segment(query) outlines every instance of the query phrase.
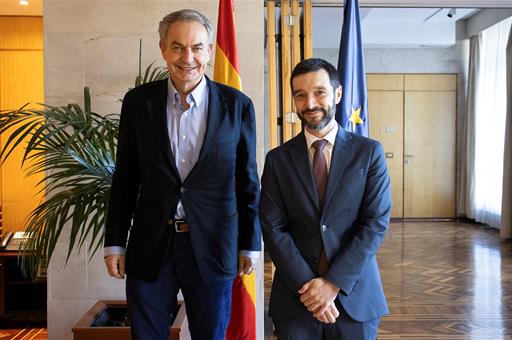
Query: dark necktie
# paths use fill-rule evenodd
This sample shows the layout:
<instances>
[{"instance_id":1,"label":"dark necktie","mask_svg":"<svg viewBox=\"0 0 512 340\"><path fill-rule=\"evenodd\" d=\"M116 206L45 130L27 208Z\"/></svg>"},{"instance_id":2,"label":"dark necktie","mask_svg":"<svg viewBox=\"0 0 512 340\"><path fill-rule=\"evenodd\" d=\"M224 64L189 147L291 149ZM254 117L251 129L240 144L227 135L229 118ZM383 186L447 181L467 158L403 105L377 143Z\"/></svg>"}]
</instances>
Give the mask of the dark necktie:
<instances>
[{"instance_id":1,"label":"dark necktie","mask_svg":"<svg viewBox=\"0 0 512 340\"><path fill-rule=\"evenodd\" d=\"M313 148L315 149L315 153L313 157L313 173L316 186L320 202L320 206L323 207L327 183L328 174L327 173L327 165L323 150L328 142L324 139L319 139L312 144ZM329 266L328 263L323 244L322 242L319 259L318 270L319 274L323 276L327 271Z\"/></svg>"},{"instance_id":2,"label":"dark necktie","mask_svg":"<svg viewBox=\"0 0 512 340\"><path fill-rule=\"evenodd\" d=\"M317 139L312 145L315 151L313 158L313 173L316 186L320 202L320 206L322 206L324 200L327 182L327 165L323 150L327 144L327 140L323 139Z\"/></svg>"}]
</instances>

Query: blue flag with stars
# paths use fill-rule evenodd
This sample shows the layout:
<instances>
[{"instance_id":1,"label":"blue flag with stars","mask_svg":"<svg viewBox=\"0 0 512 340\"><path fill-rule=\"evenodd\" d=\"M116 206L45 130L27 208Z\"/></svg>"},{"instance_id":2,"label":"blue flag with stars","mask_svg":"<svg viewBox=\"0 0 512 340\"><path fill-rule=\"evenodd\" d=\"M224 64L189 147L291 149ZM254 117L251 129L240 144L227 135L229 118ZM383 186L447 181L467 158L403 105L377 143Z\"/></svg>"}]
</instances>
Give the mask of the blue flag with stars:
<instances>
[{"instance_id":1,"label":"blue flag with stars","mask_svg":"<svg viewBox=\"0 0 512 340\"><path fill-rule=\"evenodd\" d=\"M342 98L336 109L336 118L342 127L351 132L368 137L368 131L367 96L364 64L362 39L358 0L344 0L344 17L340 44L338 64L338 70L342 87Z\"/></svg>"}]
</instances>

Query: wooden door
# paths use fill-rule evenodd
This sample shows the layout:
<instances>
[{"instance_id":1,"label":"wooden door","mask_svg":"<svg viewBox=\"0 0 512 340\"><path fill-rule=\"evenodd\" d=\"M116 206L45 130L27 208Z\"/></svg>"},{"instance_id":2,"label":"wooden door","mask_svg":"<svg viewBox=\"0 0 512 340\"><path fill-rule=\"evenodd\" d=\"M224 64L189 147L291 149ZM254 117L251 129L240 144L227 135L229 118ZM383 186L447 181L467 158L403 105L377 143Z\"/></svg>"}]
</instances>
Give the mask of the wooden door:
<instances>
[{"instance_id":1,"label":"wooden door","mask_svg":"<svg viewBox=\"0 0 512 340\"><path fill-rule=\"evenodd\" d=\"M379 140L383 145L385 151L389 174L391 179L391 188L393 204L391 215L394 219L403 217L403 106L403 74L376 74L367 76L368 103L369 111L369 136L374 139Z\"/></svg>"},{"instance_id":2,"label":"wooden door","mask_svg":"<svg viewBox=\"0 0 512 340\"><path fill-rule=\"evenodd\" d=\"M405 75L404 116L404 218L450 218L455 217L455 149L456 87L457 79L455 75Z\"/></svg>"},{"instance_id":3,"label":"wooden door","mask_svg":"<svg viewBox=\"0 0 512 340\"><path fill-rule=\"evenodd\" d=\"M369 134L371 138L379 140L384 146L391 182L393 205L391 217L396 218L450 218L455 216L455 134L456 88L457 77L454 75L424 74L368 74L367 79L369 110Z\"/></svg>"}]
</instances>

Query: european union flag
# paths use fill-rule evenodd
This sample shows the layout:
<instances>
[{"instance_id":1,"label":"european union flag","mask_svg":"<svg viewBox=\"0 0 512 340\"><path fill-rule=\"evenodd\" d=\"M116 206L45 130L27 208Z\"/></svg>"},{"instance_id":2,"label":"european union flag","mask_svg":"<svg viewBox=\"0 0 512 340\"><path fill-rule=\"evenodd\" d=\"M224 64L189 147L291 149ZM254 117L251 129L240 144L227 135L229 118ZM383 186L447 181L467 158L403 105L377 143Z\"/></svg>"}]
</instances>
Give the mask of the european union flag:
<instances>
[{"instance_id":1,"label":"european union flag","mask_svg":"<svg viewBox=\"0 0 512 340\"><path fill-rule=\"evenodd\" d=\"M338 64L338 69L343 93L341 101L337 106L336 111L336 120L347 130L364 136L368 136L367 94L366 88L362 39L358 0L344 0L344 18L341 37Z\"/></svg>"}]
</instances>

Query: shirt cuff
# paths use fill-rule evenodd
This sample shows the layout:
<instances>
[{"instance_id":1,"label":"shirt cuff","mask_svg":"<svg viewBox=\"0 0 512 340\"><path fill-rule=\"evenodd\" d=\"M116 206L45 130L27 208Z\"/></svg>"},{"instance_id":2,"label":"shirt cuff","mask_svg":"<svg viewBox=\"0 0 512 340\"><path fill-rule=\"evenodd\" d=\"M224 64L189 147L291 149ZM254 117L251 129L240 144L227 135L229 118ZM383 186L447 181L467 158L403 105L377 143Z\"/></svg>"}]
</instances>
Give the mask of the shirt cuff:
<instances>
[{"instance_id":1,"label":"shirt cuff","mask_svg":"<svg viewBox=\"0 0 512 340\"><path fill-rule=\"evenodd\" d=\"M111 255L124 255L125 253L125 247L115 246L104 247L104 257Z\"/></svg>"},{"instance_id":2,"label":"shirt cuff","mask_svg":"<svg viewBox=\"0 0 512 340\"><path fill-rule=\"evenodd\" d=\"M258 260L260 256L260 253L262 252L258 251L240 250L239 252L239 256L243 256L253 258L251 259Z\"/></svg>"},{"instance_id":3,"label":"shirt cuff","mask_svg":"<svg viewBox=\"0 0 512 340\"><path fill-rule=\"evenodd\" d=\"M105 247L104 250L104 257L117 254L124 255L125 253L125 248L118 246L111 246L109 247ZM239 253L240 256L245 256L254 259L258 260L260 256L260 251L241 250Z\"/></svg>"}]
</instances>

